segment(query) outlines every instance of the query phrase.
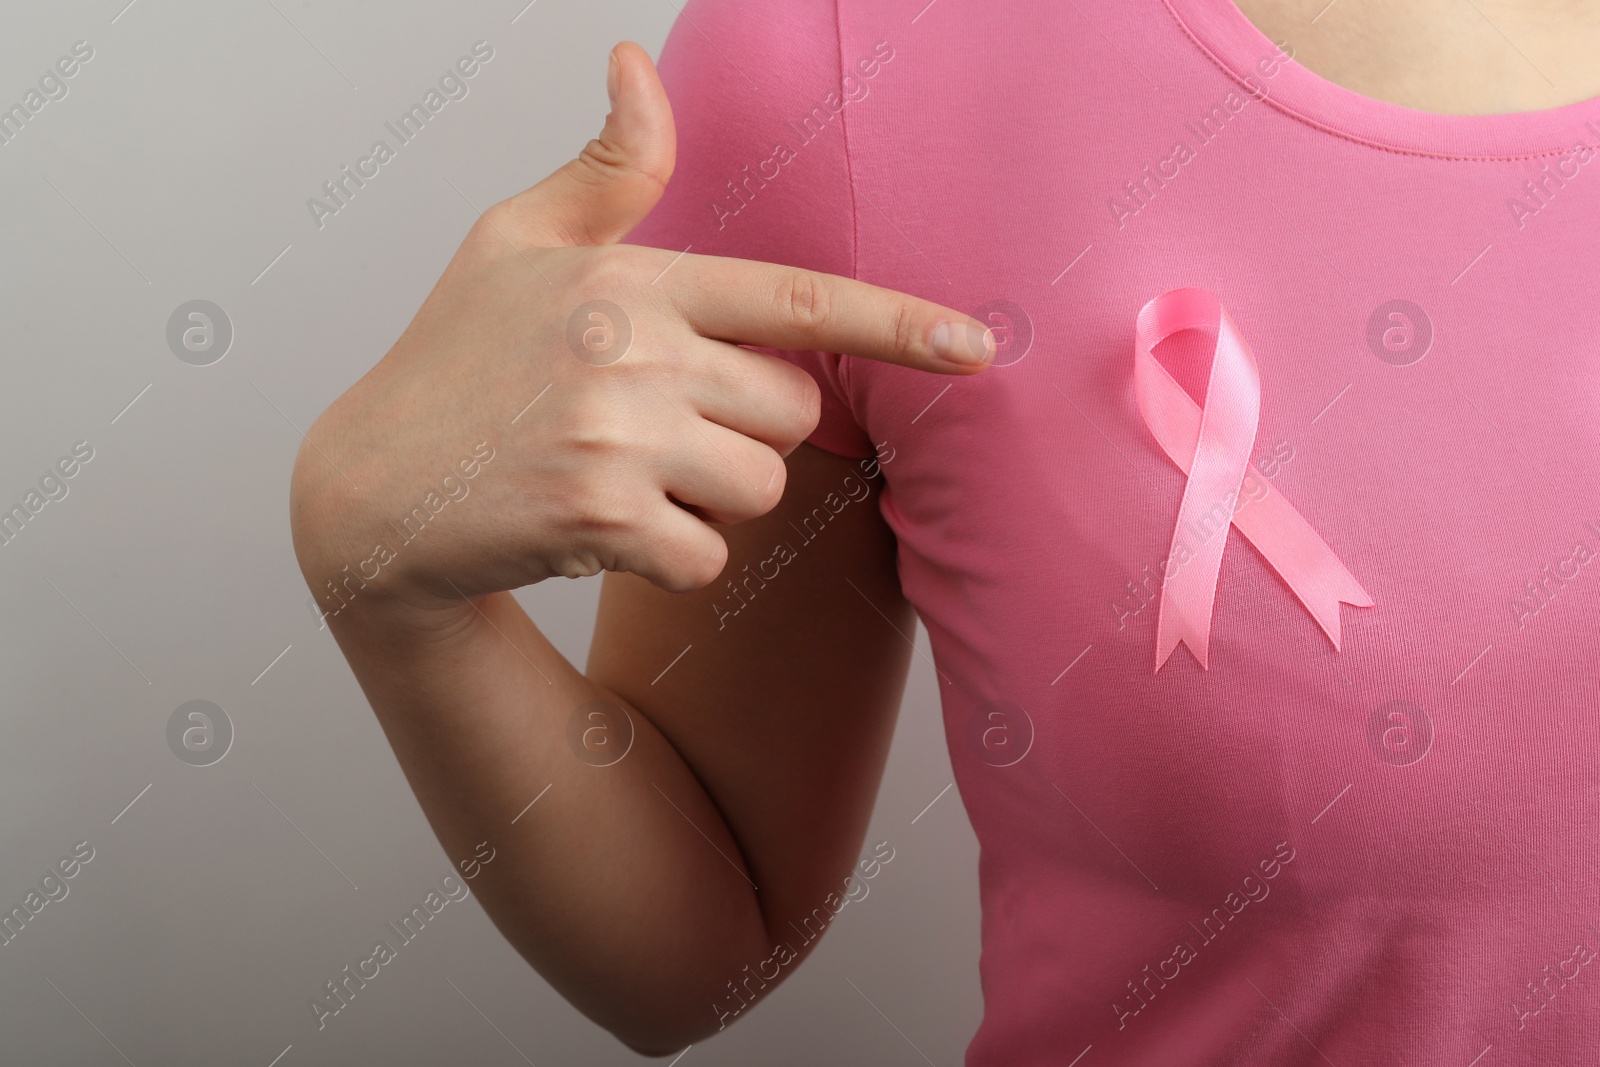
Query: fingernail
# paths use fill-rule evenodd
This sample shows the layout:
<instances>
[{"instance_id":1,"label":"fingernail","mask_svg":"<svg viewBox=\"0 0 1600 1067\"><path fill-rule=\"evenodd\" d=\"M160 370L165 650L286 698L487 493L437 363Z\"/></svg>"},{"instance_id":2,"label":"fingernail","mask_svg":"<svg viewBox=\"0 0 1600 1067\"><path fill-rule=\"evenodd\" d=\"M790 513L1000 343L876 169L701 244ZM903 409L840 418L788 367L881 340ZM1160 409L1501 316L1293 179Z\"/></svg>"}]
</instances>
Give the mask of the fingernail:
<instances>
[{"instance_id":1,"label":"fingernail","mask_svg":"<svg viewBox=\"0 0 1600 1067\"><path fill-rule=\"evenodd\" d=\"M609 58L607 81L607 89L610 102L613 107L617 105L620 83L620 66L614 48Z\"/></svg>"},{"instance_id":2,"label":"fingernail","mask_svg":"<svg viewBox=\"0 0 1600 1067\"><path fill-rule=\"evenodd\" d=\"M930 345L935 354L948 362L963 366L983 365L989 362L994 354L994 339L991 331L978 329L968 323L954 323L944 322L935 327L930 338Z\"/></svg>"}]
</instances>

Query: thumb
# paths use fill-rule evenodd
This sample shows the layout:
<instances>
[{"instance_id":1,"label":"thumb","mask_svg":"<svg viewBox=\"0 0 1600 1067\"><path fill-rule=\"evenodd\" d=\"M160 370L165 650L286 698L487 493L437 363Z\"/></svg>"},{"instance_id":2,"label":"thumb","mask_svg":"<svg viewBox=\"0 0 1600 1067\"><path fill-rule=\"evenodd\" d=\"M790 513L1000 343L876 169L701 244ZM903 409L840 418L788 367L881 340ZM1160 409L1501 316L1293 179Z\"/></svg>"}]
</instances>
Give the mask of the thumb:
<instances>
[{"instance_id":1,"label":"thumb","mask_svg":"<svg viewBox=\"0 0 1600 1067\"><path fill-rule=\"evenodd\" d=\"M509 200L520 229L537 243L547 246L616 244L649 213L661 197L674 168L676 144L674 123L667 95L648 53L639 45L625 40L612 49L607 82L613 104L602 131L573 159L534 186Z\"/></svg>"}]
</instances>

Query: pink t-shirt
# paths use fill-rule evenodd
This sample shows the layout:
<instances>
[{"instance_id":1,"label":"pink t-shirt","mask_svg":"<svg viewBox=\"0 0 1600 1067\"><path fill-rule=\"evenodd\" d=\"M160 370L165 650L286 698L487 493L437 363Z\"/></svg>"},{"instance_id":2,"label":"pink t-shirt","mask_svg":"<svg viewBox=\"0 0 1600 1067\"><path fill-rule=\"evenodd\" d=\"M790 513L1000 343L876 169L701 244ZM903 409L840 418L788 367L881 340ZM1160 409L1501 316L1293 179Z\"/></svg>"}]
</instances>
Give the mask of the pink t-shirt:
<instances>
[{"instance_id":1,"label":"pink t-shirt","mask_svg":"<svg viewBox=\"0 0 1600 1067\"><path fill-rule=\"evenodd\" d=\"M679 124L679 169L634 242L792 264L859 278L991 318L1004 334L997 366L958 380L833 354L787 354L820 380L826 407L812 443L849 456L884 455L882 512L898 537L899 579L930 633L957 782L981 845L984 1018L966 1057L972 1067L1245 1064L1555 1065L1596 1062L1600 1034L1600 203L1600 99L1531 114L1432 116L1356 95L1293 63L1227 0L787 0L689 0L660 60ZM1252 544L1228 528L1204 670L1185 645L1154 672L1159 596L1186 478L1143 423L1133 390L1134 321L1152 296L1190 285L1215 291L1260 365L1260 413L1253 468L1301 514L1376 603L1343 609L1340 651ZM1156 349L1199 399L1213 338L1189 330Z\"/></svg>"}]
</instances>

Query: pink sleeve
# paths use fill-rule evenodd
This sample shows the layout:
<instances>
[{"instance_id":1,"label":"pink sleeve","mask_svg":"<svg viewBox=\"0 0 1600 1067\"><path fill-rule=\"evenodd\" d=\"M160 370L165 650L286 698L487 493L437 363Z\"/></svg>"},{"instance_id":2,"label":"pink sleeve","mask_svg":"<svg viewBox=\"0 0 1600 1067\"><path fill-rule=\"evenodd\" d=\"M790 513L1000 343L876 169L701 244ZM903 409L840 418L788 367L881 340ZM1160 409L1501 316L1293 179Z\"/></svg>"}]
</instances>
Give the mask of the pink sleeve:
<instances>
[{"instance_id":1,"label":"pink sleeve","mask_svg":"<svg viewBox=\"0 0 1600 1067\"><path fill-rule=\"evenodd\" d=\"M677 134L676 170L658 207L626 238L629 243L711 255L758 260L855 277L855 221L842 111L838 26L834 0L793 0L780 4L754 4L746 0L688 0L670 33L657 64L673 108ZM810 443L845 456L872 456L872 444L853 414L836 353L782 352L749 345L805 368L820 385L823 411Z\"/></svg>"}]
</instances>

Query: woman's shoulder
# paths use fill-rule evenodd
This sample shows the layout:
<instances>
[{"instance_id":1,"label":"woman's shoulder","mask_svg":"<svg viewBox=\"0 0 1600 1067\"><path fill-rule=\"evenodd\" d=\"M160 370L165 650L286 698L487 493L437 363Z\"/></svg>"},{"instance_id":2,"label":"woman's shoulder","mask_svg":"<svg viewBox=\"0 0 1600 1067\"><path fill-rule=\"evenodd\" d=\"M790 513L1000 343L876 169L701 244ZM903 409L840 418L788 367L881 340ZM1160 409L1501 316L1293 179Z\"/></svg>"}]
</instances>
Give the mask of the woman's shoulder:
<instances>
[{"instance_id":1,"label":"woman's shoulder","mask_svg":"<svg viewBox=\"0 0 1600 1067\"><path fill-rule=\"evenodd\" d=\"M677 162L670 184L658 207L628 239L633 243L772 262L846 275L853 273L853 207L846 141L839 118L843 102L837 15L834 0L797 0L767 7L740 0L686 0L657 63L672 106L677 138Z\"/></svg>"}]
</instances>

